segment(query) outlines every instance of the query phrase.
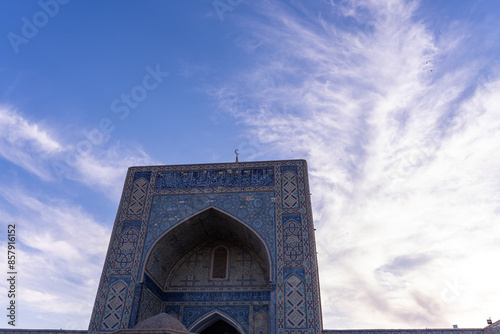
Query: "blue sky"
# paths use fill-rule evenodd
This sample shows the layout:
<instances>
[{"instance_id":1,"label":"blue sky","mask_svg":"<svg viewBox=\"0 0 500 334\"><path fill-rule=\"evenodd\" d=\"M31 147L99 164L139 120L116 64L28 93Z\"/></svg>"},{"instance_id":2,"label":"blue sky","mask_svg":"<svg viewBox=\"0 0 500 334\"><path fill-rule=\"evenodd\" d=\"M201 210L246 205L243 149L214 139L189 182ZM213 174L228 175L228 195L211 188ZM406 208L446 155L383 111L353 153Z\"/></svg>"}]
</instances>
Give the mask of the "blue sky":
<instances>
[{"instance_id":1,"label":"blue sky","mask_svg":"<svg viewBox=\"0 0 500 334\"><path fill-rule=\"evenodd\" d=\"M238 147L241 161L303 158L308 159L320 269L324 328L382 328L485 327L487 318L500 319L500 270L497 264L500 251L500 25L500 1L350 1L330 0L304 1L116 1L38 0L0 2L0 216L2 228L1 254L6 254L6 225L16 223L18 237L19 303L18 328L87 328L127 167L134 165L234 162L234 150ZM6 268L5 256L1 256L1 268Z\"/></svg>"}]
</instances>

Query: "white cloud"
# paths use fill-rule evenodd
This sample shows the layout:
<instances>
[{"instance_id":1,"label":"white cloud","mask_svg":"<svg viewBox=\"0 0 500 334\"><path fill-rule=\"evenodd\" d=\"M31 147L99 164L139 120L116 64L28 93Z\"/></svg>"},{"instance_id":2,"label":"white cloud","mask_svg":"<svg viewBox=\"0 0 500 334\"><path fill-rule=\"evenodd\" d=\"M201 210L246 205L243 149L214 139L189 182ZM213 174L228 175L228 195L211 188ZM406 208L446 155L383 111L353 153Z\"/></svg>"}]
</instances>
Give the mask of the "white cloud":
<instances>
[{"instance_id":1,"label":"white cloud","mask_svg":"<svg viewBox=\"0 0 500 334\"><path fill-rule=\"evenodd\" d=\"M59 143L51 137L46 130L40 128L39 124L29 122L21 116L5 107L0 108L0 133L2 133L2 139L15 144L22 145L30 141L33 145L41 151L47 153L60 151L62 149Z\"/></svg>"},{"instance_id":2,"label":"white cloud","mask_svg":"<svg viewBox=\"0 0 500 334\"><path fill-rule=\"evenodd\" d=\"M98 149L95 153L86 155L78 155L76 162L72 168L65 164L63 177L78 181L90 187L96 187L111 199L115 200L120 197L127 169L131 166L151 165L159 163L149 157L147 153L139 147L125 147L120 142L103 149Z\"/></svg>"},{"instance_id":3,"label":"white cloud","mask_svg":"<svg viewBox=\"0 0 500 334\"><path fill-rule=\"evenodd\" d=\"M120 196L124 178L127 168L133 165L149 165L158 163L152 159L137 145L128 146L115 141L110 141L110 135L105 135L101 132L90 139L86 137L73 137L65 142L58 140L46 125L28 120L18 112L8 107L0 107L0 155L12 163L17 165L45 181L60 182L66 180L74 180L94 189L96 188L111 198L115 200Z\"/></svg>"},{"instance_id":4,"label":"white cloud","mask_svg":"<svg viewBox=\"0 0 500 334\"><path fill-rule=\"evenodd\" d=\"M62 151L62 147L52 136L49 132L40 125L34 122L30 122L13 110L7 107L0 107L0 155L6 159L18 165L41 178L45 180L51 178L47 170L40 169L37 165L43 158Z\"/></svg>"},{"instance_id":5,"label":"white cloud","mask_svg":"<svg viewBox=\"0 0 500 334\"><path fill-rule=\"evenodd\" d=\"M249 138L246 147L247 155L281 158L306 157L309 163L319 253L324 322L325 328L396 328L449 327L457 323L462 327L483 327L485 317L500 318L499 294L493 291L500 276L494 267L499 248L500 182L500 160L497 153L500 147L499 79L494 75L477 83L479 72L491 66L482 59L454 59L457 51L466 49L473 37L444 32L438 40L429 26L414 19L418 2L389 1L336 2L329 13L325 7L316 13L302 9L300 16L284 6L273 3L255 8L266 20L241 18L241 24L252 28L253 36L240 37L239 44L257 58L254 68L212 93L221 106L249 126Z\"/></svg>"},{"instance_id":6,"label":"white cloud","mask_svg":"<svg viewBox=\"0 0 500 334\"><path fill-rule=\"evenodd\" d=\"M10 205L9 213L0 208L1 217L9 217L8 221L2 220L3 225L16 223L16 266L18 282L18 295L16 299L19 305L18 325L27 328L51 328L62 325L66 328L81 329L87 326L96 292L111 231L101 222L97 221L80 207L69 204L61 200L40 199L28 194L22 189L3 185L0 192L0 197ZM43 320L23 316L27 314L51 314ZM5 243L2 247L2 252L6 253ZM54 318L54 313L60 314ZM2 287L7 283L1 282ZM86 323L82 324L84 318Z\"/></svg>"}]
</instances>

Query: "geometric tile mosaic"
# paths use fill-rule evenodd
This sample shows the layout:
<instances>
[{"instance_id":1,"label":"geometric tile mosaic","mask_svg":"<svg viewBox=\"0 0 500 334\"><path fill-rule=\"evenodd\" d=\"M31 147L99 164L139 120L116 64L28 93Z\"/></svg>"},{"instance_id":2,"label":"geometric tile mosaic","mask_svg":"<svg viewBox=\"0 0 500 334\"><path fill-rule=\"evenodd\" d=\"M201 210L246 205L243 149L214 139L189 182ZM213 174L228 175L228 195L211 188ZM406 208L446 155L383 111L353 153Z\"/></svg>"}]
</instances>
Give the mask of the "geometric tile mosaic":
<instances>
[{"instance_id":1,"label":"geometric tile mosaic","mask_svg":"<svg viewBox=\"0 0 500 334\"><path fill-rule=\"evenodd\" d=\"M283 239L284 255L284 259L286 262L299 261L303 261L303 253L302 232L302 228L301 223L294 219L290 219L284 224L283 229Z\"/></svg>"},{"instance_id":2,"label":"geometric tile mosaic","mask_svg":"<svg viewBox=\"0 0 500 334\"><path fill-rule=\"evenodd\" d=\"M128 290L128 286L122 281L118 281L110 286L108 294L102 322L100 330L105 331L110 331L118 329L121 321L124 305Z\"/></svg>"},{"instance_id":3,"label":"geometric tile mosaic","mask_svg":"<svg viewBox=\"0 0 500 334\"><path fill-rule=\"evenodd\" d=\"M128 269L132 267L132 263L134 259L138 241L139 231L134 227L129 227L123 231L121 235L116 257L115 268L120 269Z\"/></svg>"},{"instance_id":4,"label":"geometric tile mosaic","mask_svg":"<svg viewBox=\"0 0 500 334\"><path fill-rule=\"evenodd\" d=\"M291 171L286 171L282 176L282 188L283 208L298 208L299 204L298 185L297 178L296 174Z\"/></svg>"},{"instance_id":5,"label":"geometric tile mosaic","mask_svg":"<svg viewBox=\"0 0 500 334\"><path fill-rule=\"evenodd\" d=\"M299 277L295 275L291 275L285 282L285 322L286 328L293 329L302 329L307 328L306 315L306 305L305 286L303 281Z\"/></svg>"},{"instance_id":6,"label":"geometric tile mosaic","mask_svg":"<svg viewBox=\"0 0 500 334\"><path fill-rule=\"evenodd\" d=\"M133 188L129 204L129 208L128 213L131 214L138 214L142 213L143 208L146 197L148 187L149 183L146 179L141 177L134 182Z\"/></svg>"}]
</instances>

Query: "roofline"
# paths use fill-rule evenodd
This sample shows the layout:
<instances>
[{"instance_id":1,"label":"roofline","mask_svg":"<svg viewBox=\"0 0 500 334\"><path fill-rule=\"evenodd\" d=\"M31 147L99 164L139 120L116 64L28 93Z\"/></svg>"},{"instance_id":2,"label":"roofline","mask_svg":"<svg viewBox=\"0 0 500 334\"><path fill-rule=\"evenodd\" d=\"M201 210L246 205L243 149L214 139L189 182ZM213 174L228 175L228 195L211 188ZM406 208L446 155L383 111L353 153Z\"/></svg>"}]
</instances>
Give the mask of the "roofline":
<instances>
[{"instance_id":1,"label":"roofline","mask_svg":"<svg viewBox=\"0 0 500 334\"><path fill-rule=\"evenodd\" d=\"M149 168L174 167L176 166L181 167L194 166L198 166L229 165L233 165L236 167L239 165L251 164L268 163L270 164L282 162L304 162L307 166L307 161L304 159L291 159L287 160L273 160L253 161L249 161L241 162L243 161L235 162L215 162L211 163L189 164L183 164L161 165L156 165L136 166L132 166L128 169L141 168L146 168L151 167Z\"/></svg>"}]
</instances>

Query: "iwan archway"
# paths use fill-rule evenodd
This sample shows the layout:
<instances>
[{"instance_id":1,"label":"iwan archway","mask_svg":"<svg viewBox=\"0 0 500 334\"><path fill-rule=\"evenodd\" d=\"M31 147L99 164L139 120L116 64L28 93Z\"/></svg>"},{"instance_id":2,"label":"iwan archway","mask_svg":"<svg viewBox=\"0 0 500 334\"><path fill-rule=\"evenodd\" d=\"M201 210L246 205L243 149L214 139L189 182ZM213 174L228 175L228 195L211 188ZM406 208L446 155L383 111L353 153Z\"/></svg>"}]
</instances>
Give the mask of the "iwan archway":
<instances>
[{"instance_id":1,"label":"iwan archway","mask_svg":"<svg viewBox=\"0 0 500 334\"><path fill-rule=\"evenodd\" d=\"M230 326L241 333L247 332L254 314L249 309L265 309L268 315L270 299L270 256L265 244L256 233L242 222L218 209L210 207L178 224L158 239L149 252L143 273L143 289L140 304L138 322L161 312L166 312L182 318L185 325L189 326L195 323L205 326L200 329L209 331ZM217 323L216 319L229 324ZM218 315L215 318L207 315Z\"/></svg>"}]
</instances>

